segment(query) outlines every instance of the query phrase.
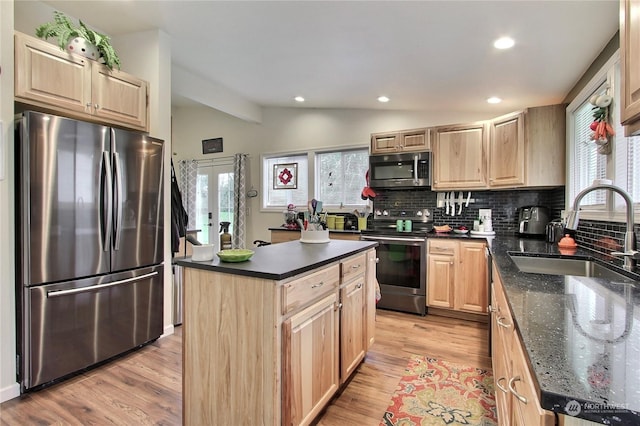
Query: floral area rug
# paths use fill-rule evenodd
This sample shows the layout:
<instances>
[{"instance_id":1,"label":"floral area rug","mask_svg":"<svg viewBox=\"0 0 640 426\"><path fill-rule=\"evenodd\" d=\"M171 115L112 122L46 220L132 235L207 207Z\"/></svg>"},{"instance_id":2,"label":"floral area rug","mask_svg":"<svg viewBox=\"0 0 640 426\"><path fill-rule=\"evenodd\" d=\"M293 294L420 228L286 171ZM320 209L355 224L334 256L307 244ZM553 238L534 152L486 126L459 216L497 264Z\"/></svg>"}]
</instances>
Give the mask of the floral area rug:
<instances>
[{"instance_id":1,"label":"floral area rug","mask_svg":"<svg viewBox=\"0 0 640 426\"><path fill-rule=\"evenodd\" d=\"M414 355L408 365L405 374L400 381L379 426L428 426L457 425L496 426L497 422L492 371L451 363L427 357Z\"/></svg>"}]
</instances>

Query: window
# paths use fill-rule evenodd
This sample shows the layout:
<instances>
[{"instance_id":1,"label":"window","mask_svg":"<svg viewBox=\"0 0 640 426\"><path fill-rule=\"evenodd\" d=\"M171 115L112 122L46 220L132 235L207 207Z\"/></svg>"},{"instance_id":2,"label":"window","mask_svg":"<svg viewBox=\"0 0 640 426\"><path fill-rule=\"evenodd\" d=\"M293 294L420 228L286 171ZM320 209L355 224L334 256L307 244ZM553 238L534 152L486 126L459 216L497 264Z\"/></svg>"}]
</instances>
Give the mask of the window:
<instances>
[{"instance_id":1,"label":"window","mask_svg":"<svg viewBox=\"0 0 640 426\"><path fill-rule=\"evenodd\" d=\"M316 188L315 193L317 199L322 200L326 206L362 206L367 203L360 196L363 189L366 185L366 173L368 169L368 149L351 150L317 153L316 158L316 172L315 176Z\"/></svg>"},{"instance_id":2,"label":"window","mask_svg":"<svg viewBox=\"0 0 640 426\"><path fill-rule=\"evenodd\" d=\"M263 200L263 208L272 208L285 209L289 204L293 204L297 206L306 206L309 199L308 166L308 158L307 154L285 156L263 157ZM296 181L296 189L274 189L274 183L278 177L274 174L274 166L287 164L293 164L297 165L294 178Z\"/></svg>"},{"instance_id":3,"label":"window","mask_svg":"<svg viewBox=\"0 0 640 426\"><path fill-rule=\"evenodd\" d=\"M640 137L625 137L623 128L620 124L620 101L619 84L620 79L619 56L616 52L567 108L568 116L569 154L570 162L567 193L568 203L572 202L578 192L591 185L594 179L610 179L618 186L626 190L638 206L640 201ZM609 109L609 121L617 133L610 140L612 150L608 156L597 152L598 147L590 138L592 132L589 127L593 119L592 105L588 102L592 95L607 92L615 98ZM597 213L593 213L594 210L603 210L608 207L607 193L603 191L596 191L589 194L583 199L581 206L591 206L592 215L582 213L581 217L599 218ZM612 206L615 210L622 211L624 203L621 197L615 196Z\"/></svg>"},{"instance_id":4,"label":"window","mask_svg":"<svg viewBox=\"0 0 640 426\"><path fill-rule=\"evenodd\" d=\"M286 209L288 204L294 204L301 210L305 210L309 199L314 198L322 201L325 209L353 208L366 205L368 201L362 200L361 195L363 189L366 185L366 173L368 169L368 148L347 148L338 150L312 152L301 154L264 155L262 161L263 209L280 210ZM297 172L297 189L274 189L274 165L296 164Z\"/></svg>"}]
</instances>

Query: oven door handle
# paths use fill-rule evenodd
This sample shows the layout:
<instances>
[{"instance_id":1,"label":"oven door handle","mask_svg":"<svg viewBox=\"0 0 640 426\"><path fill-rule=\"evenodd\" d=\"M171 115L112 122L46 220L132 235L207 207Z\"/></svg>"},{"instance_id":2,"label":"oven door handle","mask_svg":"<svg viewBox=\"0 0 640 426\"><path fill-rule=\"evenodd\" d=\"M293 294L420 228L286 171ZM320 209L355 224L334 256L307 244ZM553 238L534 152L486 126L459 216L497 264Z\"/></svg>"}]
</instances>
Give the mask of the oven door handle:
<instances>
[{"instance_id":1,"label":"oven door handle","mask_svg":"<svg viewBox=\"0 0 640 426\"><path fill-rule=\"evenodd\" d=\"M381 237L365 236L361 235L361 238L364 240L380 241L401 242L424 242L426 238L417 238L405 237L401 238L393 237L385 237L379 236Z\"/></svg>"},{"instance_id":2,"label":"oven door handle","mask_svg":"<svg viewBox=\"0 0 640 426\"><path fill-rule=\"evenodd\" d=\"M418 177L418 154L414 155L414 183L416 186L419 182Z\"/></svg>"}]
</instances>

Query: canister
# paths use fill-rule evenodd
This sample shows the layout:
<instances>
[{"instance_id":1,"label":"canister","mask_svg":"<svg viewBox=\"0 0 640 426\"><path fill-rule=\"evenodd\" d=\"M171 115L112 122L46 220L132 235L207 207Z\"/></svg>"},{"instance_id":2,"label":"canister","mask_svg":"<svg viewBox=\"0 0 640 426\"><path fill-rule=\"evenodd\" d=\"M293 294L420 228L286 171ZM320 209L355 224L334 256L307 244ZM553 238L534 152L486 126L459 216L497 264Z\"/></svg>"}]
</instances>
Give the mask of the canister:
<instances>
[{"instance_id":1,"label":"canister","mask_svg":"<svg viewBox=\"0 0 640 426\"><path fill-rule=\"evenodd\" d=\"M403 220L398 219L396 222L396 231L401 232L403 232Z\"/></svg>"},{"instance_id":2,"label":"canister","mask_svg":"<svg viewBox=\"0 0 640 426\"><path fill-rule=\"evenodd\" d=\"M404 220L404 224L403 231L406 232L411 232L412 230L412 221L410 220Z\"/></svg>"}]
</instances>

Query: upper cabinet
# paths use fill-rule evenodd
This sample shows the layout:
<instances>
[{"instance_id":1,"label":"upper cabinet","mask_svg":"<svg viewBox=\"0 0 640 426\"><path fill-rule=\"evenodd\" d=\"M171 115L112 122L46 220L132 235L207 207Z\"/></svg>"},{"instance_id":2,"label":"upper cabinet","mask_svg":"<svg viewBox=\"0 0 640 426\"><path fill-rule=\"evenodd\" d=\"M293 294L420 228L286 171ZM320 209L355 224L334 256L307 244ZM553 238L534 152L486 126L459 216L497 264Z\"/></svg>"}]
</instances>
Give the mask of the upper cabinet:
<instances>
[{"instance_id":1,"label":"upper cabinet","mask_svg":"<svg viewBox=\"0 0 640 426\"><path fill-rule=\"evenodd\" d=\"M430 131L425 127L420 129L416 129L394 132L376 133L371 135L371 155L403 152L429 151L431 149L430 140Z\"/></svg>"},{"instance_id":2,"label":"upper cabinet","mask_svg":"<svg viewBox=\"0 0 640 426\"><path fill-rule=\"evenodd\" d=\"M620 48L621 70L621 122L625 127L625 135L627 136L640 134L640 1L634 0L621 0L620 21Z\"/></svg>"},{"instance_id":3,"label":"upper cabinet","mask_svg":"<svg viewBox=\"0 0 640 426\"><path fill-rule=\"evenodd\" d=\"M464 189L475 189L486 188L486 155L488 139L488 128L486 123L481 122L472 124L436 127L434 131L433 152L433 175L432 186L434 190L459 188Z\"/></svg>"},{"instance_id":4,"label":"upper cabinet","mask_svg":"<svg viewBox=\"0 0 640 426\"><path fill-rule=\"evenodd\" d=\"M524 123L524 114L520 112L500 117L491 121L490 128L490 137L488 159L488 183L490 187L510 187L523 185L525 180L525 173L524 154L525 146Z\"/></svg>"},{"instance_id":5,"label":"upper cabinet","mask_svg":"<svg viewBox=\"0 0 640 426\"><path fill-rule=\"evenodd\" d=\"M144 131L148 131L148 83L129 74L116 70L110 70L105 66L82 56L61 51L58 46L16 31L15 36L15 101L31 105L74 118L82 119Z\"/></svg>"},{"instance_id":6,"label":"upper cabinet","mask_svg":"<svg viewBox=\"0 0 640 426\"><path fill-rule=\"evenodd\" d=\"M565 184L565 105L553 105L551 106L537 107L499 117L490 121L466 125L446 126L437 127L434 131L433 152L433 178L432 189L437 190L466 189L481 189L561 186Z\"/></svg>"}]
</instances>

